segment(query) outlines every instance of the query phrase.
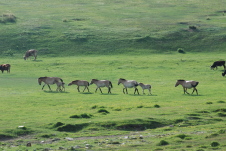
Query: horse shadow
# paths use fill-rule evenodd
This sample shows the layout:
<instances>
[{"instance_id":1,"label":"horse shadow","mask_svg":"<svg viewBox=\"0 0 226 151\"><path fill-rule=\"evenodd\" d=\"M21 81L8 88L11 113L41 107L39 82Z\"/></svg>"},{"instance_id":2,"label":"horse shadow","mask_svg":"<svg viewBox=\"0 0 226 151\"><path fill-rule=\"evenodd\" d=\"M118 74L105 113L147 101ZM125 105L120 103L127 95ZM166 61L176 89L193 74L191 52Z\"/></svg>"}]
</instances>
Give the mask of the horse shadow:
<instances>
[{"instance_id":1,"label":"horse shadow","mask_svg":"<svg viewBox=\"0 0 226 151\"><path fill-rule=\"evenodd\" d=\"M35 62L44 62L41 60L32 60Z\"/></svg>"},{"instance_id":2,"label":"horse shadow","mask_svg":"<svg viewBox=\"0 0 226 151\"><path fill-rule=\"evenodd\" d=\"M49 90L44 90L45 93L69 93L71 92L61 91L51 91L53 90L47 91Z\"/></svg>"},{"instance_id":3,"label":"horse shadow","mask_svg":"<svg viewBox=\"0 0 226 151\"><path fill-rule=\"evenodd\" d=\"M100 95L117 95L119 94L111 93L103 93Z\"/></svg>"},{"instance_id":4,"label":"horse shadow","mask_svg":"<svg viewBox=\"0 0 226 151\"><path fill-rule=\"evenodd\" d=\"M91 92L79 92L82 94L94 94Z\"/></svg>"}]
</instances>

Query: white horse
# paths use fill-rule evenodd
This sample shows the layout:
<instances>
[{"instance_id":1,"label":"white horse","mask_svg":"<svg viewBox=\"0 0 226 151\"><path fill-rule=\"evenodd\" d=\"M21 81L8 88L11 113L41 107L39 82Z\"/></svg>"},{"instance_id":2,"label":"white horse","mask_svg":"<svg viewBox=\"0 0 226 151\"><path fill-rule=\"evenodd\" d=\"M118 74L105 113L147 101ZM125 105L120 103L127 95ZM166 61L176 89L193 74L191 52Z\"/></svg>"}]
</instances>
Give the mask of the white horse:
<instances>
[{"instance_id":1,"label":"white horse","mask_svg":"<svg viewBox=\"0 0 226 151\"><path fill-rule=\"evenodd\" d=\"M126 89L126 92L128 95L127 88L133 88L134 86L135 89L134 94L135 94L137 90L138 96L139 94L138 89L136 88L138 85L137 81L133 80L128 80L121 78L118 80L118 85L121 83L124 85L123 92L125 95L124 89Z\"/></svg>"},{"instance_id":2,"label":"white horse","mask_svg":"<svg viewBox=\"0 0 226 151\"><path fill-rule=\"evenodd\" d=\"M139 82L139 83L137 84L141 86L143 90L143 94L145 94L144 91L144 89L148 89L149 90L149 94L151 94L151 85L149 84L144 84Z\"/></svg>"},{"instance_id":3,"label":"white horse","mask_svg":"<svg viewBox=\"0 0 226 151\"><path fill-rule=\"evenodd\" d=\"M111 93L111 88L113 88L111 81L107 80L102 80L92 79L90 83L90 85L94 83L95 83L97 87L95 92L96 92L98 88L99 88L99 89L101 92L102 94L102 89L101 91L100 87L108 87L108 93Z\"/></svg>"},{"instance_id":4,"label":"white horse","mask_svg":"<svg viewBox=\"0 0 226 151\"><path fill-rule=\"evenodd\" d=\"M196 88L196 86L200 83L196 81L189 81L181 80L177 80L176 85L175 83L175 87L176 87L181 84L182 85L184 90L184 95L186 91L187 94L190 94L187 92L187 88L188 89L194 88L193 89L192 95L195 90L198 96L198 92Z\"/></svg>"}]
</instances>

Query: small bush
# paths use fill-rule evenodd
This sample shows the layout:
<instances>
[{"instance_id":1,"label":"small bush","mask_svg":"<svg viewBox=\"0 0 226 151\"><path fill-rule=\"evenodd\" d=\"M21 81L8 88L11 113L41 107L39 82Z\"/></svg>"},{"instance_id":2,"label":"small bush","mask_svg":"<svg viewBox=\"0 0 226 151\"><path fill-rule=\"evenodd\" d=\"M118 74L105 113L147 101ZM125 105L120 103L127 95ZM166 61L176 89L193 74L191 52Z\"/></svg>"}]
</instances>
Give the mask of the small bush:
<instances>
[{"instance_id":1,"label":"small bush","mask_svg":"<svg viewBox=\"0 0 226 151\"><path fill-rule=\"evenodd\" d=\"M226 114L225 114L221 112L217 114L219 115L217 116L222 117L226 117Z\"/></svg>"},{"instance_id":2,"label":"small bush","mask_svg":"<svg viewBox=\"0 0 226 151\"><path fill-rule=\"evenodd\" d=\"M139 106L136 107L138 108L143 108L143 105L139 105Z\"/></svg>"},{"instance_id":3,"label":"small bush","mask_svg":"<svg viewBox=\"0 0 226 151\"><path fill-rule=\"evenodd\" d=\"M13 23L16 22L16 18L14 14L10 13L4 13L1 18L0 23L4 23L9 22Z\"/></svg>"},{"instance_id":4,"label":"small bush","mask_svg":"<svg viewBox=\"0 0 226 151\"><path fill-rule=\"evenodd\" d=\"M99 108L98 113L110 113L105 109L100 109Z\"/></svg>"},{"instance_id":5,"label":"small bush","mask_svg":"<svg viewBox=\"0 0 226 151\"><path fill-rule=\"evenodd\" d=\"M214 104L211 102L206 102L206 104Z\"/></svg>"},{"instance_id":6,"label":"small bush","mask_svg":"<svg viewBox=\"0 0 226 151\"><path fill-rule=\"evenodd\" d=\"M117 108L115 109L113 110L115 111L121 111L121 108Z\"/></svg>"},{"instance_id":7,"label":"small bush","mask_svg":"<svg viewBox=\"0 0 226 151\"><path fill-rule=\"evenodd\" d=\"M216 147L220 145L218 142L212 142L211 145L211 147Z\"/></svg>"},{"instance_id":8,"label":"small bush","mask_svg":"<svg viewBox=\"0 0 226 151\"><path fill-rule=\"evenodd\" d=\"M90 114L84 113L80 115L73 115L69 117L71 118L90 118L94 115Z\"/></svg>"},{"instance_id":9,"label":"small bush","mask_svg":"<svg viewBox=\"0 0 226 151\"><path fill-rule=\"evenodd\" d=\"M211 134L205 137L206 138L212 138L218 136L220 134L214 133L212 134Z\"/></svg>"},{"instance_id":10,"label":"small bush","mask_svg":"<svg viewBox=\"0 0 226 151\"><path fill-rule=\"evenodd\" d=\"M176 135L175 137L179 137L179 138L183 139L188 136L184 134L178 134L180 135Z\"/></svg>"},{"instance_id":11,"label":"small bush","mask_svg":"<svg viewBox=\"0 0 226 151\"><path fill-rule=\"evenodd\" d=\"M11 49L8 50L3 52L3 55L8 56L13 56L13 53Z\"/></svg>"},{"instance_id":12,"label":"small bush","mask_svg":"<svg viewBox=\"0 0 226 151\"><path fill-rule=\"evenodd\" d=\"M178 48L177 51L179 53L185 53L184 49L182 48Z\"/></svg>"},{"instance_id":13,"label":"small bush","mask_svg":"<svg viewBox=\"0 0 226 151\"><path fill-rule=\"evenodd\" d=\"M197 29L197 27L193 25L189 26L189 29Z\"/></svg>"},{"instance_id":14,"label":"small bush","mask_svg":"<svg viewBox=\"0 0 226 151\"><path fill-rule=\"evenodd\" d=\"M160 146L168 145L170 143L166 142L168 141L162 140L160 142L155 145Z\"/></svg>"},{"instance_id":15,"label":"small bush","mask_svg":"<svg viewBox=\"0 0 226 151\"><path fill-rule=\"evenodd\" d=\"M155 108L159 108L161 107L157 104L155 104L154 106Z\"/></svg>"},{"instance_id":16,"label":"small bush","mask_svg":"<svg viewBox=\"0 0 226 151\"><path fill-rule=\"evenodd\" d=\"M91 107L91 109L95 109L99 106L95 105Z\"/></svg>"},{"instance_id":17,"label":"small bush","mask_svg":"<svg viewBox=\"0 0 226 151\"><path fill-rule=\"evenodd\" d=\"M226 131L222 129L217 132L220 134L224 134L225 132Z\"/></svg>"},{"instance_id":18,"label":"small bush","mask_svg":"<svg viewBox=\"0 0 226 151\"><path fill-rule=\"evenodd\" d=\"M65 124L61 122L57 122L57 123L52 126L54 127L58 127L63 125Z\"/></svg>"},{"instance_id":19,"label":"small bush","mask_svg":"<svg viewBox=\"0 0 226 151\"><path fill-rule=\"evenodd\" d=\"M217 101L217 103L225 103L225 101Z\"/></svg>"}]
</instances>

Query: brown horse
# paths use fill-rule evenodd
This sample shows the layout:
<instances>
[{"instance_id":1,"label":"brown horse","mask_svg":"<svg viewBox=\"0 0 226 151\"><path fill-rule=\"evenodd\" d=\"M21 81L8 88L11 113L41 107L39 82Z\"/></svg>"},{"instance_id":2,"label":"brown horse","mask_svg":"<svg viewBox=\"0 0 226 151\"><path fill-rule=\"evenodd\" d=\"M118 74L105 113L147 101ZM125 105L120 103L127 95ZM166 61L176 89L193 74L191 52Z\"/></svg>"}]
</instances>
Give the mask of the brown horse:
<instances>
[{"instance_id":1,"label":"brown horse","mask_svg":"<svg viewBox=\"0 0 226 151\"><path fill-rule=\"evenodd\" d=\"M75 80L73 81L72 81L67 85L70 86L73 84L79 86L77 87L78 91L79 92L80 92L79 87L80 86L85 86L84 91L83 89L83 93L87 87L87 89L89 93L88 85L89 87L89 82L84 80Z\"/></svg>"},{"instance_id":2,"label":"brown horse","mask_svg":"<svg viewBox=\"0 0 226 151\"><path fill-rule=\"evenodd\" d=\"M39 79L38 77L38 82L40 86L43 81L45 83L42 88L43 91L44 86L47 84L49 88L50 91L51 89L49 85L50 84L55 84L57 80L59 83L59 79L62 83L64 81L60 78L56 77L40 77Z\"/></svg>"},{"instance_id":3,"label":"brown horse","mask_svg":"<svg viewBox=\"0 0 226 151\"><path fill-rule=\"evenodd\" d=\"M196 81L189 81L181 80L177 80L176 84L175 85L176 88L178 85L182 85L184 90L184 95L186 91L187 94L190 94L187 92L187 88L188 89L194 88L193 89L192 95L195 90L198 96L198 92L196 88L196 86L200 83Z\"/></svg>"},{"instance_id":4,"label":"brown horse","mask_svg":"<svg viewBox=\"0 0 226 151\"><path fill-rule=\"evenodd\" d=\"M124 85L123 92L125 95L124 89L126 89L126 92L128 95L127 88L133 88L134 86L135 89L134 94L135 94L137 90L138 96L139 94L138 89L136 88L138 85L137 81L133 80L128 80L121 78L118 80L118 85L121 83Z\"/></svg>"},{"instance_id":5,"label":"brown horse","mask_svg":"<svg viewBox=\"0 0 226 151\"><path fill-rule=\"evenodd\" d=\"M23 56L24 60L25 60L30 57L30 61L31 60L31 56L34 56L34 60L36 60L37 54L37 50L33 49L26 51L24 58Z\"/></svg>"},{"instance_id":6,"label":"brown horse","mask_svg":"<svg viewBox=\"0 0 226 151\"><path fill-rule=\"evenodd\" d=\"M102 91L100 87L108 87L108 93L111 93L111 89L112 87L113 88L111 81L107 80L102 80L92 79L90 83L90 85L94 83L97 85L96 91L94 92L96 92L98 88L99 88L99 89L101 92L102 94ZM111 86L111 88L109 87Z\"/></svg>"},{"instance_id":7,"label":"brown horse","mask_svg":"<svg viewBox=\"0 0 226 151\"><path fill-rule=\"evenodd\" d=\"M10 64L2 64L1 66L0 64L0 69L2 72L3 74L4 70L7 70L7 73L10 73L10 66L11 68Z\"/></svg>"},{"instance_id":8,"label":"brown horse","mask_svg":"<svg viewBox=\"0 0 226 151\"><path fill-rule=\"evenodd\" d=\"M151 85L149 84L144 84L139 82L139 83L137 84L141 86L143 90L143 94L145 94L144 91L144 89L148 89L149 90L149 94L151 94Z\"/></svg>"}]
</instances>

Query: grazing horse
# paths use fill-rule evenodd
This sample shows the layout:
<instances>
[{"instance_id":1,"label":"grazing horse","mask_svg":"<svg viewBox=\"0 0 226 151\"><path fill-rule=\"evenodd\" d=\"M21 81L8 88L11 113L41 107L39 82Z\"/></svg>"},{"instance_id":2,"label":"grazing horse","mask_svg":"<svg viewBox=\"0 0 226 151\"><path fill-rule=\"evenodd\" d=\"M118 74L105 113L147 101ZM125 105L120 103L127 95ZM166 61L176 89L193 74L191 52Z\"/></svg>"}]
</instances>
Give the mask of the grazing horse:
<instances>
[{"instance_id":1,"label":"grazing horse","mask_svg":"<svg viewBox=\"0 0 226 151\"><path fill-rule=\"evenodd\" d=\"M141 86L143 90L143 94L145 94L144 91L144 89L148 89L149 90L149 94L151 94L151 85L149 84L144 84L139 82L139 83L137 84Z\"/></svg>"},{"instance_id":2,"label":"grazing horse","mask_svg":"<svg viewBox=\"0 0 226 151\"><path fill-rule=\"evenodd\" d=\"M56 80L53 82L57 84L57 88L56 91L61 90L59 91L63 91L59 88L61 88L62 85L62 90L63 88L65 92L65 88L64 85L65 83L64 82L60 82L57 80Z\"/></svg>"},{"instance_id":3,"label":"grazing horse","mask_svg":"<svg viewBox=\"0 0 226 151\"><path fill-rule=\"evenodd\" d=\"M102 80L92 79L90 83L90 85L94 83L97 85L96 91L94 92L96 92L98 88L99 88L99 89L101 92L102 94L102 91L100 87L106 87L104 86L108 87L108 93L111 93L111 89L112 87L113 88L111 81L107 80ZM111 86L111 88L109 87Z\"/></svg>"},{"instance_id":4,"label":"grazing horse","mask_svg":"<svg viewBox=\"0 0 226 151\"><path fill-rule=\"evenodd\" d=\"M128 95L127 88L131 88L134 87L135 89L134 94L135 94L137 90L138 96L139 94L138 89L136 88L138 85L137 81L133 80L128 80L121 78L118 80L118 85L121 83L124 85L123 92L125 95L124 89L126 89L126 92Z\"/></svg>"},{"instance_id":5,"label":"grazing horse","mask_svg":"<svg viewBox=\"0 0 226 151\"><path fill-rule=\"evenodd\" d=\"M187 88L188 89L194 88L193 89L192 95L195 90L198 96L198 92L196 88L196 86L200 83L196 81L189 81L181 80L177 80L176 85L175 83L175 87L176 87L181 84L182 85L184 90L184 95L186 91L187 94L190 94L187 92Z\"/></svg>"},{"instance_id":6,"label":"grazing horse","mask_svg":"<svg viewBox=\"0 0 226 151\"><path fill-rule=\"evenodd\" d=\"M217 66L223 66L225 70L225 61L215 61L211 67L211 69L215 70L213 69L216 68L217 70Z\"/></svg>"},{"instance_id":7,"label":"grazing horse","mask_svg":"<svg viewBox=\"0 0 226 151\"><path fill-rule=\"evenodd\" d=\"M2 64L1 66L0 64L0 69L2 72L3 74L4 70L7 70L7 73L10 73L10 64Z\"/></svg>"},{"instance_id":8,"label":"grazing horse","mask_svg":"<svg viewBox=\"0 0 226 151\"><path fill-rule=\"evenodd\" d=\"M34 60L36 60L37 54L37 50L33 49L26 51L25 56L23 57L25 61L29 56L30 58L31 61L31 56L34 56Z\"/></svg>"},{"instance_id":9,"label":"grazing horse","mask_svg":"<svg viewBox=\"0 0 226 151\"><path fill-rule=\"evenodd\" d=\"M47 84L49 88L50 91L51 89L49 85L50 84L55 84L57 80L59 83L59 79L62 83L64 81L60 78L56 77L40 77L39 79L38 77L38 82L40 86L43 81L45 83L42 88L43 91L44 86Z\"/></svg>"},{"instance_id":10,"label":"grazing horse","mask_svg":"<svg viewBox=\"0 0 226 151\"><path fill-rule=\"evenodd\" d=\"M88 85L89 87L89 82L84 80L76 80L72 81L67 85L70 86L73 84L77 85L78 87L77 86L78 92L80 92L79 87L80 86L85 86L84 91L83 89L83 93L87 87L87 89L89 93Z\"/></svg>"}]
</instances>

